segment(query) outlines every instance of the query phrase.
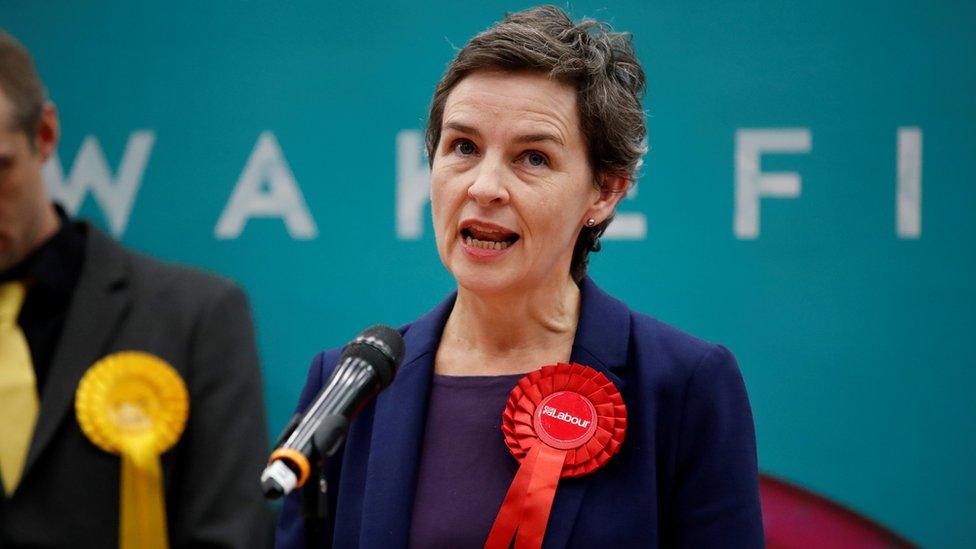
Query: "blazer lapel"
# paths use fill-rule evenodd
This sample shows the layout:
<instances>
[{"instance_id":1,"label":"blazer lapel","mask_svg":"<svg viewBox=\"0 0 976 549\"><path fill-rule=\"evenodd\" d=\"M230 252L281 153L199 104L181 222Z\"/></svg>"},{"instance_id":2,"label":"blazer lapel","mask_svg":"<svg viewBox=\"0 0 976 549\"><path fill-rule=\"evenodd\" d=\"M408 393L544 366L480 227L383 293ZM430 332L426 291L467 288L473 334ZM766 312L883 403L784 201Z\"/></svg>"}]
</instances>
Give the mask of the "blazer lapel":
<instances>
[{"instance_id":1,"label":"blazer lapel","mask_svg":"<svg viewBox=\"0 0 976 549\"><path fill-rule=\"evenodd\" d=\"M428 403L429 387L436 352L443 328L453 307L454 294L429 313L410 325L404 336L406 350L402 365L392 384L377 397L363 499L362 528L359 543L360 547L405 547L408 539Z\"/></svg>"},{"instance_id":2,"label":"blazer lapel","mask_svg":"<svg viewBox=\"0 0 976 549\"><path fill-rule=\"evenodd\" d=\"M127 308L129 296L125 290L126 262L124 254L117 244L91 225L87 225L86 253L81 273L68 310L61 337L51 363L48 380L41 399L38 419L25 467L25 476L53 437L66 414L74 405L75 390L83 374L103 354Z\"/></svg>"},{"instance_id":3,"label":"blazer lapel","mask_svg":"<svg viewBox=\"0 0 976 549\"><path fill-rule=\"evenodd\" d=\"M608 377L623 394L625 382L614 371L621 373L627 366L630 326L630 313L627 307L601 290L587 276L581 284L581 302L580 315L570 361L594 368ZM543 544L546 549L562 548L567 546L582 502L589 484L589 477L561 480L554 501Z\"/></svg>"}]
</instances>

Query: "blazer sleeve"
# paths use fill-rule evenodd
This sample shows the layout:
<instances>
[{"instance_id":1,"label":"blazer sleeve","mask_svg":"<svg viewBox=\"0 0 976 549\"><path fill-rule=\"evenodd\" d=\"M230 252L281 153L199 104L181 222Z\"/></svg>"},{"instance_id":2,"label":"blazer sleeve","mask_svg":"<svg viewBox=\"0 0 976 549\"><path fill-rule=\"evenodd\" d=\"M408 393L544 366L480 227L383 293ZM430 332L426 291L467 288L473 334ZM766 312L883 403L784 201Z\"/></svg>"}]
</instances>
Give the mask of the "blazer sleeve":
<instances>
[{"instance_id":1,"label":"blazer sleeve","mask_svg":"<svg viewBox=\"0 0 976 549\"><path fill-rule=\"evenodd\" d=\"M690 548L723 547L760 548L764 546L762 521L760 505L754 424L743 380L734 357L728 349L715 345L707 352L689 378L686 386L677 449L676 485L672 503L674 510L675 547Z\"/></svg>"},{"instance_id":2,"label":"blazer sleeve","mask_svg":"<svg viewBox=\"0 0 976 549\"><path fill-rule=\"evenodd\" d=\"M190 362L186 377L191 401L188 423L181 439L174 477L168 491L176 496L167 500L172 547L214 547L241 548L266 546L270 532L270 511L261 495L259 479L268 447L261 377L252 321L246 297L237 286L225 282L203 306L193 331L188 351Z\"/></svg>"}]
</instances>

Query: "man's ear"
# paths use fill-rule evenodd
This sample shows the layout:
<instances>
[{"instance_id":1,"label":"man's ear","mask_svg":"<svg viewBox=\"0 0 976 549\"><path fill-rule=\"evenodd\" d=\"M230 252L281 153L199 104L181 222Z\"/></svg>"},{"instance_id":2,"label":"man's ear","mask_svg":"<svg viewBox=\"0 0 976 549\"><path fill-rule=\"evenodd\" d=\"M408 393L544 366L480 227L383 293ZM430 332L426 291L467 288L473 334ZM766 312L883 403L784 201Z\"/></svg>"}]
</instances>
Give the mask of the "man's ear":
<instances>
[{"instance_id":1,"label":"man's ear","mask_svg":"<svg viewBox=\"0 0 976 549\"><path fill-rule=\"evenodd\" d=\"M583 220L584 225L590 219L594 219L596 225L598 225L611 216L614 212L617 205L626 192L630 183L628 178L618 175L600 175L601 180L600 191L598 198L587 211L586 215Z\"/></svg>"},{"instance_id":2,"label":"man's ear","mask_svg":"<svg viewBox=\"0 0 976 549\"><path fill-rule=\"evenodd\" d=\"M42 114L38 123L35 139L36 141L35 145L37 150L41 157L42 162L47 160L50 156L56 152L60 137L60 131L58 115L55 105L50 102L46 102L43 107Z\"/></svg>"}]
</instances>

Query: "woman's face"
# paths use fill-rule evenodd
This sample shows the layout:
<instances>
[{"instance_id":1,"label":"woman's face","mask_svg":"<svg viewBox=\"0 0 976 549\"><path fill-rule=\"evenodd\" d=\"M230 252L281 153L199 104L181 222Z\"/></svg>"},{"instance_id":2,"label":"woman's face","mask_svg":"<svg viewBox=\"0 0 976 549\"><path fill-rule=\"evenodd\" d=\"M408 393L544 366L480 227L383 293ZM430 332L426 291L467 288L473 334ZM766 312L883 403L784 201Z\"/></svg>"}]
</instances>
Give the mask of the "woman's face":
<instances>
[{"instance_id":1,"label":"woman's face","mask_svg":"<svg viewBox=\"0 0 976 549\"><path fill-rule=\"evenodd\" d=\"M440 140L432 164L432 210L438 249L442 261L463 288L482 293L528 291L549 286L557 288L569 279L569 268L577 235L590 216L599 222L610 215L620 194L603 195L594 186L578 116L576 93L572 86L535 73L479 72L463 78L448 96L444 109Z\"/></svg>"}]
</instances>

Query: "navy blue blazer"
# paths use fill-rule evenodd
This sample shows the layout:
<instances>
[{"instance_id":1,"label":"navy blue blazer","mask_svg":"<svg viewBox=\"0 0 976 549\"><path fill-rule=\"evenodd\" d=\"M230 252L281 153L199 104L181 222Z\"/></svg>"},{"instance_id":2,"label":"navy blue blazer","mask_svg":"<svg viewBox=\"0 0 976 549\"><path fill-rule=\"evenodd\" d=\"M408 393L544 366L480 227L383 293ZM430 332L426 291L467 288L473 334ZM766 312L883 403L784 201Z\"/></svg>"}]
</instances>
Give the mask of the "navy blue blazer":
<instances>
[{"instance_id":1,"label":"navy blue blazer","mask_svg":"<svg viewBox=\"0 0 976 549\"><path fill-rule=\"evenodd\" d=\"M628 412L627 435L619 453L601 469L587 476L560 481L543 543L546 548L579 547L763 547L763 536L753 420L743 381L734 358L726 348L696 338L649 317L633 311L598 288L588 277L581 285L581 312L570 359L603 372L621 390ZM333 514L328 526L336 547L390 548L407 546L433 365L441 334L454 303L453 295L430 312L402 329L407 352L393 383L354 419L343 450L327 464L326 472ZM304 542L300 490L286 498L276 536L277 547L301 548ZM335 366L340 348L320 353L312 363L298 408L305 410Z\"/></svg>"}]
</instances>

